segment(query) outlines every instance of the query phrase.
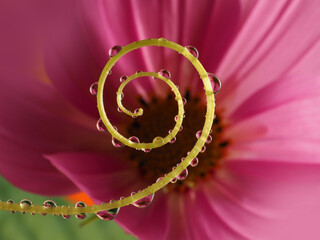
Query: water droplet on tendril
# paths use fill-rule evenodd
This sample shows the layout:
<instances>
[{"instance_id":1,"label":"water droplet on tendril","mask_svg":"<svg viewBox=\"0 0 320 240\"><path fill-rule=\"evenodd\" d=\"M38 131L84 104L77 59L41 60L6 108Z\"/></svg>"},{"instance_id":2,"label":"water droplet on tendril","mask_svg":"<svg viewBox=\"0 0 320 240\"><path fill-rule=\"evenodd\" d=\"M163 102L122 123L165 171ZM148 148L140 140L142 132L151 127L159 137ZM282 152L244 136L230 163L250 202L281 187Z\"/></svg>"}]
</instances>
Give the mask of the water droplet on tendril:
<instances>
[{"instance_id":1,"label":"water droplet on tendril","mask_svg":"<svg viewBox=\"0 0 320 240\"><path fill-rule=\"evenodd\" d=\"M176 141L176 137L174 137L168 142L171 143L175 143Z\"/></svg>"},{"instance_id":2,"label":"water droplet on tendril","mask_svg":"<svg viewBox=\"0 0 320 240\"><path fill-rule=\"evenodd\" d=\"M119 148L119 147L123 147L125 145L123 143L114 137L112 137L112 142L113 146Z\"/></svg>"},{"instance_id":3,"label":"water droplet on tendril","mask_svg":"<svg viewBox=\"0 0 320 240\"><path fill-rule=\"evenodd\" d=\"M120 113L122 113L122 111L118 106L117 111Z\"/></svg>"},{"instance_id":4,"label":"water droplet on tendril","mask_svg":"<svg viewBox=\"0 0 320 240\"><path fill-rule=\"evenodd\" d=\"M198 165L199 161L197 157L196 157L190 162L190 166L194 167Z\"/></svg>"},{"instance_id":5,"label":"water droplet on tendril","mask_svg":"<svg viewBox=\"0 0 320 240\"><path fill-rule=\"evenodd\" d=\"M139 138L135 136L131 136L130 138L129 136L129 140L134 143L140 143L140 142Z\"/></svg>"},{"instance_id":6,"label":"water droplet on tendril","mask_svg":"<svg viewBox=\"0 0 320 240\"><path fill-rule=\"evenodd\" d=\"M155 181L157 182L161 181L163 178L164 177L160 177Z\"/></svg>"},{"instance_id":7,"label":"water droplet on tendril","mask_svg":"<svg viewBox=\"0 0 320 240\"><path fill-rule=\"evenodd\" d=\"M32 206L32 201L28 199L24 199L20 201L20 207L23 208L27 208L31 206ZM25 212L23 211L20 213L25 214Z\"/></svg>"},{"instance_id":8,"label":"water droplet on tendril","mask_svg":"<svg viewBox=\"0 0 320 240\"><path fill-rule=\"evenodd\" d=\"M132 205L139 208L143 208L148 207L151 203L154 197L154 193L153 193L149 195L136 201L137 202L132 203Z\"/></svg>"},{"instance_id":9,"label":"water droplet on tendril","mask_svg":"<svg viewBox=\"0 0 320 240\"><path fill-rule=\"evenodd\" d=\"M107 131L107 128L103 122L102 119L99 119L97 122L96 126L99 131L103 132Z\"/></svg>"},{"instance_id":10,"label":"water droplet on tendril","mask_svg":"<svg viewBox=\"0 0 320 240\"><path fill-rule=\"evenodd\" d=\"M81 220L85 218L86 218L87 215L85 213L82 213L75 215L75 217ZM75 205L76 208L86 207L86 204L85 203L80 201L81 202L77 202Z\"/></svg>"},{"instance_id":11,"label":"water droplet on tendril","mask_svg":"<svg viewBox=\"0 0 320 240\"><path fill-rule=\"evenodd\" d=\"M200 57L199 56L199 53L197 49L195 47L191 46L186 46L185 48L196 58Z\"/></svg>"},{"instance_id":12,"label":"water droplet on tendril","mask_svg":"<svg viewBox=\"0 0 320 240\"><path fill-rule=\"evenodd\" d=\"M8 199L7 202L9 204L13 204L15 202L11 199ZM15 211L10 211L11 214L15 213Z\"/></svg>"},{"instance_id":13,"label":"water droplet on tendril","mask_svg":"<svg viewBox=\"0 0 320 240\"><path fill-rule=\"evenodd\" d=\"M153 143L156 144L163 144L164 143L164 139L163 138L158 136L159 137L156 137L153 139Z\"/></svg>"},{"instance_id":14,"label":"water droplet on tendril","mask_svg":"<svg viewBox=\"0 0 320 240\"><path fill-rule=\"evenodd\" d=\"M186 178L188 175L188 171L189 170L185 169L180 173L179 174L177 177L178 180L182 180L186 179Z\"/></svg>"},{"instance_id":15,"label":"water droplet on tendril","mask_svg":"<svg viewBox=\"0 0 320 240\"><path fill-rule=\"evenodd\" d=\"M147 153L151 152L151 149L140 149L143 151Z\"/></svg>"},{"instance_id":16,"label":"water droplet on tendril","mask_svg":"<svg viewBox=\"0 0 320 240\"><path fill-rule=\"evenodd\" d=\"M202 131L203 130L199 130L196 134L197 139L199 139L201 137Z\"/></svg>"},{"instance_id":17,"label":"water droplet on tendril","mask_svg":"<svg viewBox=\"0 0 320 240\"><path fill-rule=\"evenodd\" d=\"M68 219L72 216L70 215L62 215L62 218L67 219Z\"/></svg>"},{"instance_id":18,"label":"water droplet on tendril","mask_svg":"<svg viewBox=\"0 0 320 240\"><path fill-rule=\"evenodd\" d=\"M116 56L121 50L122 48L122 46L118 45L114 46L109 50L109 56L112 57Z\"/></svg>"},{"instance_id":19,"label":"water droplet on tendril","mask_svg":"<svg viewBox=\"0 0 320 240\"><path fill-rule=\"evenodd\" d=\"M90 87L90 91L91 95L96 96L98 91L98 82L93 83Z\"/></svg>"},{"instance_id":20,"label":"water droplet on tendril","mask_svg":"<svg viewBox=\"0 0 320 240\"><path fill-rule=\"evenodd\" d=\"M114 209L105 210L97 212L96 215L101 219L106 221L110 221L114 219L118 214L120 210L120 208L112 208ZM113 200L109 201L111 202L115 201ZM103 202L102 204L104 204Z\"/></svg>"},{"instance_id":21,"label":"water droplet on tendril","mask_svg":"<svg viewBox=\"0 0 320 240\"><path fill-rule=\"evenodd\" d=\"M184 106L187 102L187 99L183 97L182 99L183 103Z\"/></svg>"},{"instance_id":22,"label":"water droplet on tendril","mask_svg":"<svg viewBox=\"0 0 320 240\"><path fill-rule=\"evenodd\" d=\"M206 146L203 146L200 151L202 153L204 153L206 150Z\"/></svg>"},{"instance_id":23,"label":"water droplet on tendril","mask_svg":"<svg viewBox=\"0 0 320 240\"><path fill-rule=\"evenodd\" d=\"M43 204L44 207L47 208L52 208L57 207L56 203L52 200L46 200ZM43 216L48 215L46 213L42 213Z\"/></svg>"},{"instance_id":24,"label":"water droplet on tendril","mask_svg":"<svg viewBox=\"0 0 320 240\"><path fill-rule=\"evenodd\" d=\"M128 77L126 76L122 76L121 75L120 80L121 83L125 81Z\"/></svg>"},{"instance_id":25,"label":"water droplet on tendril","mask_svg":"<svg viewBox=\"0 0 320 240\"><path fill-rule=\"evenodd\" d=\"M176 183L177 182L177 178L176 177L170 180L171 183Z\"/></svg>"},{"instance_id":26,"label":"water droplet on tendril","mask_svg":"<svg viewBox=\"0 0 320 240\"><path fill-rule=\"evenodd\" d=\"M165 69L161 69L158 73L160 73L158 74L168 79L172 78L171 77L171 73L167 70Z\"/></svg>"},{"instance_id":27,"label":"water droplet on tendril","mask_svg":"<svg viewBox=\"0 0 320 240\"><path fill-rule=\"evenodd\" d=\"M208 73L208 76L210 80L211 86L212 84L213 93L216 94L220 91L221 87L221 82L219 78L214 74L210 73Z\"/></svg>"},{"instance_id":28,"label":"water droplet on tendril","mask_svg":"<svg viewBox=\"0 0 320 240\"><path fill-rule=\"evenodd\" d=\"M211 135L208 135L207 139L206 140L207 145L208 144L212 142L213 139Z\"/></svg>"}]
</instances>

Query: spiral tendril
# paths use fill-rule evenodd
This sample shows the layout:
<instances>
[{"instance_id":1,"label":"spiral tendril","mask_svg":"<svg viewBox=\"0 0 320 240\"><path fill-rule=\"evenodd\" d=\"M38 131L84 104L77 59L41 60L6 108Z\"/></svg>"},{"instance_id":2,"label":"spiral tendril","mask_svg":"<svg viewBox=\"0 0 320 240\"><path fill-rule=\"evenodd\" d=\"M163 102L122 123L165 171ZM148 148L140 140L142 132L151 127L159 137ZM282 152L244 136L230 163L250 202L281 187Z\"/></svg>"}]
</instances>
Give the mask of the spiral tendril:
<instances>
[{"instance_id":1,"label":"spiral tendril","mask_svg":"<svg viewBox=\"0 0 320 240\"><path fill-rule=\"evenodd\" d=\"M99 217L105 220L110 220L114 217L107 214L115 213L117 214L120 208L127 205L137 205L148 199L153 199L154 193L168 184L168 183L177 181L177 179L182 180L188 175L187 166L197 166L198 162L197 155L203 151L205 143L207 142L214 119L215 102L214 95L217 91L212 84L212 75L206 71L198 59L198 51L194 48L190 46L184 47L176 43L167 40L163 38L158 39L150 39L134 42L124 47L118 46L114 47L110 53L110 59L105 66L100 76L98 83L93 84L90 90L93 95L97 97L97 105L100 116L100 126L105 126L106 130L117 140L126 146L141 150L158 148L168 143L173 143L178 133L182 128L182 123L184 116L184 105L187 101L182 98L178 88L170 79L170 75L150 72L145 72L139 71L130 76L121 77L121 83L117 92L116 100L120 111L132 117L139 117L143 115L143 109L141 108L133 112L125 108L122 103L124 87L134 79L142 77L152 77L157 80L162 80L171 88L175 95L175 99L178 105L178 113L175 118L176 123L173 129L169 131L167 136L163 137L156 136L152 142L148 143L143 143L130 137L129 139L120 134L114 126L110 122L104 109L103 96L103 91L106 80L112 68L119 59L126 54L134 50L142 47L151 46L165 47L174 50L188 59L198 72L203 82L207 105L204 127L199 133L197 137L197 141L191 151L187 153L180 163L174 167L172 171L166 174L151 185L140 191L127 197L123 197L116 201L112 201L98 205L86 206L85 204L73 206L58 206L54 204L49 205L47 200L44 205L33 205L31 201L24 200L23 204L19 203L15 203L11 200L6 202L0 202L0 210L5 210L13 212L20 212L45 215L49 214L62 216L67 219L70 215L83 216L93 213L98 214ZM217 87L221 87L221 81L216 77L215 81L219 82Z\"/></svg>"}]
</instances>

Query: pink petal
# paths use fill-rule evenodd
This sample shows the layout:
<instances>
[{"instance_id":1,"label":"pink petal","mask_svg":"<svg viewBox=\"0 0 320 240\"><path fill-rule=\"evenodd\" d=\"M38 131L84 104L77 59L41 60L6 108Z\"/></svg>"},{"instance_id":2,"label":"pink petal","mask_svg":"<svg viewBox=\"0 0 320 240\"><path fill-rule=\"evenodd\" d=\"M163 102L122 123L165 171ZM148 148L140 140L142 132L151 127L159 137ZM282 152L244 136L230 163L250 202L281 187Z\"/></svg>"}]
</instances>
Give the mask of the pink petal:
<instances>
[{"instance_id":1,"label":"pink petal","mask_svg":"<svg viewBox=\"0 0 320 240\"><path fill-rule=\"evenodd\" d=\"M14 185L29 192L46 195L63 195L72 193L78 191L75 186L65 175L61 173L47 161L43 157L37 148L28 146L28 143L22 143L17 140L1 136L0 140L1 150L0 174Z\"/></svg>"},{"instance_id":2,"label":"pink petal","mask_svg":"<svg viewBox=\"0 0 320 240\"><path fill-rule=\"evenodd\" d=\"M224 86L224 94L222 98L230 107L232 102L232 110L242 103L241 99L246 99L256 92L260 89L282 78L291 73L297 74L306 73L306 69L313 71L307 73L311 75L319 74L319 62L318 58L320 51L320 46L319 42L320 32L320 28L314 28L311 30L308 26L314 26L313 24L318 18L320 14L317 1L311 1L307 4L297 1L277 1L277 3L271 5L265 2L257 2L247 20L230 48L230 50L220 65L218 73L222 79L225 79ZM301 67L309 65L311 66L305 69ZM302 38L296 36L305 36Z\"/></svg>"},{"instance_id":3,"label":"pink petal","mask_svg":"<svg viewBox=\"0 0 320 240\"><path fill-rule=\"evenodd\" d=\"M119 214L115 220L118 223L123 227L125 231L136 236L137 237L142 240L155 239L168 239L167 236L168 228L170 227L169 222L169 212L167 204L167 196L160 191L155 194L155 197L152 203L149 207L141 209L133 206L124 207L120 210Z\"/></svg>"},{"instance_id":4,"label":"pink petal","mask_svg":"<svg viewBox=\"0 0 320 240\"><path fill-rule=\"evenodd\" d=\"M236 144L245 142L263 140L280 140L287 141L285 140L295 139L298 141L303 140L307 140L311 141L315 140L319 140L319 132L318 130L319 126L320 114L318 106L320 103L320 97L311 97L313 98L305 97L307 98L289 101L288 103L278 105L265 111L239 122L226 130L226 136L232 139Z\"/></svg>"},{"instance_id":5,"label":"pink petal","mask_svg":"<svg viewBox=\"0 0 320 240\"><path fill-rule=\"evenodd\" d=\"M205 191L210 202L211 207L221 219L223 219L230 227L247 236L251 239L258 239L262 238L271 239L287 239L287 235L292 239L298 239L305 234L313 239L320 234L318 227L313 224L313 221L319 220L319 207L318 198L320 193L319 178L319 165L309 164L301 164L275 163L261 159L255 162L242 160L225 162L224 170L218 172L213 183L205 186ZM293 228L296 236L292 232Z\"/></svg>"},{"instance_id":6,"label":"pink petal","mask_svg":"<svg viewBox=\"0 0 320 240\"><path fill-rule=\"evenodd\" d=\"M129 163L122 160L123 156L119 158L115 157L114 158L115 152L110 156L111 152L102 154L94 153L59 153L46 155L46 158L60 171L65 175L82 191L89 195L93 200L101 202L107 202L113 199L118 199L122 196L127 196L131 194L131 192L136 192L144 188L143 184L139 180L138 173L131 169Z\"/></svg>"},{"instance_id":7,"label":"pink petal","mask_svg":"<svg viewBox=\"0 0 320 240\"><path fill-rule=\"evenodd\" d=\"M168 233L167 234L166 239L175 239L179 240L186 239L190 240L193 239L194 234L192 230L192 226L189 225L189 218L193 213L193 209L191 208L187 208L187 206L185 202L186 198L188 198L187 194L176 193L174 192L170 192L169 195L168 202L168 206L170 214L170 218L168 223L169 225Z\"/></svg>"}]
</instances>

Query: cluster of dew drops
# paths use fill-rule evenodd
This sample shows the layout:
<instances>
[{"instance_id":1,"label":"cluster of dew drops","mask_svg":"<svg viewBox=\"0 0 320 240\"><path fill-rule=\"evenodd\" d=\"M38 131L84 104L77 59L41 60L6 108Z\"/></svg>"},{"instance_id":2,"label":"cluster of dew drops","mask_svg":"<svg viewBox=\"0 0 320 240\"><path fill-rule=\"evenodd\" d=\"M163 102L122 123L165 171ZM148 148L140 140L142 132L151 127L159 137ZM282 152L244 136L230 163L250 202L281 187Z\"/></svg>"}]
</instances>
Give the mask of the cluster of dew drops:
<instances>
[{"instance_id":1,"label":"cluster of dew drops","mask_svg":"<svg viewBox=\"0 0 320 240\"><path fill-rule=\"evenodd\" d=\"M120 208L115 208L113 209L105 210L97 212L96 216L103 220L108 221L112 220L118 215ZM133 206L140 208L144 208L149 206L153 200L155 194L153 193L132 203ZM208 76L213 89L213 93L215 94L219 92L221 87L221 83L218 77L212 73L208 73ZM188 174L187 168L170 181L174 183L178 180L183 180L187 178ZM123 46L116 45L109 50L109 56L112 57L116 56L121 50ZM31 200L27 199L20 200L20 205L23 210L29 207L33 204ZM106 132L108 131L106 127L101 119L99 119L96 125L98 130L102 132ZM43 208L54 208L58 205L52 200L46 200L43 204ZM185 48L196 58L200 57L199 56L198 50L192 46L186 46ZM94 82L90 87L90 93L94 96L96 96L98 91L98 82ZM158 74L168 79L172 77L168 70L163 69L158 72ZM112 142L113 146L119 148L124 146L124 144L112 136ZM190 166L194 167L198 165L199 161L197 157L196 157L190 162ZM140 143L140 139L135 136L130 136L129 140L134 143ZM85 213L81 213L74 216L78 219L85 219L88 215ZM75 204L76 209L77 208L87 207L85 203L80 201ZM122 83L129 77L125 76L121 76L119 81ZM206 141L207 144L211 143L212 139L212 135L209 135ZM199 130L196 134L196 138L200 138L203 130ZM69 219L72 215L60 215L65 219ZM174 137L168 142L173 144L176 140L176 137ZM11 198L6 202L9 204L13 204L14 202ZM206 148L204 145L200 151L201 153L205 152ZM184 98L182 98L184 106L188 101ZM147 153L151 151L151 149L141 149ZM156 182L160 181L163 177L159 177ZM134 113L138 113L139 109L135 109ZM178 121L178 116L176 116L174 121ZM179 130L180 132L183 129L182 125ZM22 209L21 214L26 214ZM168 133L170 134L173 130L169 130ZM132 192L131 195L135 195L135 192ZM43 216L47 215L46 213L42 213ZM173 170L177 167L175 166L171 169ZM184 161L183 157L180 162ZM15 211L11 211L11 213L15 213ZM121 111L118 107L118 111L121 112ZM109 201L114 203L114 200ZM121 197L120 200L124 198L125 197ZM114 126L115 130L118 129ZM210 134L213 132L210 130ZM124 97L122 93L122 98ZM180 164L178 162L177 166ZM30 213L33 215L35 213ZM108 73L111 74L111 71ZM190 152L186 153L189 154Z\"/></svg>"}]
</instances>

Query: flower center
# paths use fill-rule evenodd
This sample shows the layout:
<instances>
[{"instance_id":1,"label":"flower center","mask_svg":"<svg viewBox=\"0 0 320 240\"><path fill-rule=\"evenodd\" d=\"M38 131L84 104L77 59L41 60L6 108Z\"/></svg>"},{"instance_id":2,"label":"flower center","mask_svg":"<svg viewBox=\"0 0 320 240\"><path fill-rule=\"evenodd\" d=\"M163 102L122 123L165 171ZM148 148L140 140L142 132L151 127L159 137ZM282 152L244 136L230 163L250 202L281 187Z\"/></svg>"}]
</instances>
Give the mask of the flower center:
<instances>
[{"instance_id":1,"label":"flower center","mask_svg":"<svg viewBox=\"0 0 320 240\"><path fill-rule=\"evenodd\" d=\"M138 169L139 173L143 179L151 183L155 182L158 178L171 171L173 167L180 163L182 158L186 157L186 153L190 151L197 140L196 133L203 128L206 108L204 103L196 96L192 96L188 90L185 95L187 102L185 105L185 117L183 121L183 129L177 134L175 142L167 144L160 148L156 148L147 153L130 148L128 158L134 166ZM128 134L139 138L140 142L151 142L157 136L163 137L167 135L169 130L173 128L175 124L174 118L177 112L177 105L173 96L170 92L166 99L153 98L149 104L141 98L139 100L143 106L144 112L143 116L135 119L127 128ZM221 161L226 151L229 141L224 139L222 135L224 126L217 112L212 129L212 142L205 145L205 151L197 156L199 163L195 168L191 167L188 168L189 173L187 178L182 181L177 181L177 183L168 185L167 189L179 191L184 191L195 187L201 182L208 180L221 165Z\"/></svg>"}]
</instances>

